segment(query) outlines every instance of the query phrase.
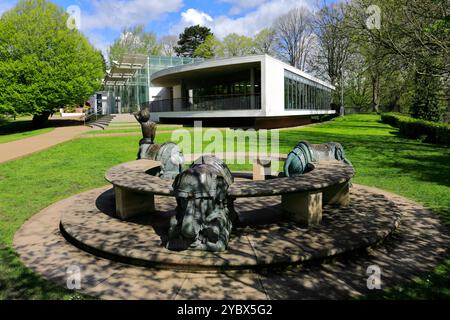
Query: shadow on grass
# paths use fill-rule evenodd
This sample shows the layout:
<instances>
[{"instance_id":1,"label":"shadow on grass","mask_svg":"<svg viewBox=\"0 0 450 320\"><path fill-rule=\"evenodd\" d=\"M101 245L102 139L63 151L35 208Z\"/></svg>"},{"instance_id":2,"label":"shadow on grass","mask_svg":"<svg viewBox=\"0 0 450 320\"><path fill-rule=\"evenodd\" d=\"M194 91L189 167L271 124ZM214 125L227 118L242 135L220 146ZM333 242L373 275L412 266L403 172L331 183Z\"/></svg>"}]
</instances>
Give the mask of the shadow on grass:
<instances>
[{"instance_id":1,"label":"shadow on grass","mask_svg":"<svg viewBox=\"0 0 450 320\"><path fill-rule=\"evenodd\" d=\"M69 119L53 118L49 118L49 120L45 126L37 128L33 126L31 120L23 120L11 121L0 123L0 135L7 135L17 133L21 133L38 129L56 127L62 127L71 126L84 125L84 121L82 120Z\"/></svg>"},{"instance_id":2,"label":"shadow on grass","mask_svg":"<svg viewBox=\"0 0 450 320\"><path fill-rule=\"evenodd\" d=\"M423 299L431 300L432 299L450 299L450 261L447 256L447 260L438 266L433 272L426 275L425 277L417 278L412 282L384 290L380 291L376 291L362 298L365 300L391 299L398 300Z\"/></svg>"},{"instance_id":3,"label":"shadow on grass","mask_svg":"<svg viewBox=\"0 0 450 320\"><path fill-rule=\"evenodd\" d=\"M370 136L345 134L331 134L323 132L299 131L294 132L284 132L281 134L280 149L284 152L289 152L300 140L307 140L312 143L321 143L333 141L341 143L345 150L347 155L352 162L356 163L360 162L367 163L367 159L374 159L373 163L384 166L384 168L392 168L401 172L401 174L412 176L417 180L431 182L444 186L450 187L450 149L444 146L423 143L395 137L385 136Z\"/></svg>"},{"instance_id":4,"label":"shadow on grass","mask_svg":"<svg viewBox=\"0 0 450 320\"><path fill-rule=\"evenodd\" d=\"M72 300L85 299L91 299L90 297L65 289L44 279L24 266L13 250L0 244L0 260L2 269L0 273L0 299L6 300L21 299L68 299Z\"/></svg>"}]
</instances>

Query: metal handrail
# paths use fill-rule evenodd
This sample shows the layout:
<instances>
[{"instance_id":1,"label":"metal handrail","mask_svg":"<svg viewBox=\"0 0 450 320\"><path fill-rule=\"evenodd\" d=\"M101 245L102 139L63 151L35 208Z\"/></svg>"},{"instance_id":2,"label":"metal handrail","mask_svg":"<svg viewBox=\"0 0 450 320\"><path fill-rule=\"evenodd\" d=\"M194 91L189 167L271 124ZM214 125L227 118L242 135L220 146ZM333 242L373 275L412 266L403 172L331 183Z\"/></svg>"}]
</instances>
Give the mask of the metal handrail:
<instances>
[{"instance_id":1,"label":"metal handrail","mask_svg":"<svg viewBox=\"0 0 450 320\"><path fill-rule=\"evenodd\" d=\"M101 111L97 111L96 113L92 113L87 115L85 113L84 120L84 125L85 125L90 122L91 122L92 119L91 118L95 117L95 120L93 121L97 121L100 115L101 116L102 116Z\"/></svg>"}]
</instances>

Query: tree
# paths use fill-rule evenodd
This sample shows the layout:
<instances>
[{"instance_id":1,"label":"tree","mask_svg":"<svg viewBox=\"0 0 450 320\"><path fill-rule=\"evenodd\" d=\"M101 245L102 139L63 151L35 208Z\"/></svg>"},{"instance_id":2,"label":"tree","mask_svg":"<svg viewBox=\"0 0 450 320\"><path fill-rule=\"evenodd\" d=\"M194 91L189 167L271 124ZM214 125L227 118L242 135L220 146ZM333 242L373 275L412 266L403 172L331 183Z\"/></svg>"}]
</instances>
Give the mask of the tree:
<instances>
[{"instance_id":1,"label":"tree","mask_svg":"<svg viewBox=\"0 0 450 320\"><path fill-rule=\"evenodd\" d=\"M208 36L212 34L210 29L206 27L198 25L188 27L179 35L178 46L175 47L175 51L178 56L193 57L195 51L197 47L205 41Z\"/></svg>"},{"instance_id":2,"label":"tree","mask_svg":"<svg viewBox=\"0 0 450 320\"><path fill-rule=\"evenodd\" d=\"M344 86L345 90L344 95L345 106L353 107L360 111L370 111L372 98L370 91L371 89L370 80L365 69L365 57L358 53L353 53L347 58L347 62L345 70L345 79Z\"/></svg>"},{"instance_id":3,"label":"tree","mask_svg":"<svg viewBox=\"0 0 450 320\"><path fill-rule=\"evenodd\" d=\"M411 109L411 115L416 118L438 122L443 120L443 116L445 112L445 107L438 97L441 89L441 85L439 77L433 76L432 64L418 65L414 76L415 88Z\"/></svg>"},{"instance_id":4,"label":"tree","mask_svg":"<svg viewBox=\"0 0 450 320\"><path fill-rule=\"evenodd\" d=\"M343 66L347 59L349 54L349 46L350 42L348 30L345 27L345 18L346 16L344 4L334 4L329 6L325 6L315 14L313 23L315 38L318 47L315 58L317 64L323 65L331 83L335 86L339 86L339 81L342 76L342 72Z\"/></svg>"},{"instance_id":5,"label":"tree","mask_svg":"<svg viewBox=\"0 0 450 320\"><path fill-rule=\"evenodd\" d=\"M450 22L449 18L450 10L447 0L379 0L375 1L369 0L354 0L351 4L352 11L351 16L353 27L363 34L371 47L383 53L380 57L388 57L388 61L396 60L398 65L403 69L412 70L408 73L414 76L413 82L414 99L411 109L413 115L425 119L439 119L442 115L436 116L436 112L445 112L439 105L446 104L448 109L448 93L449 89L448 62L450 38ZM376 27L370 27L368 21L372 16L378 14L382 22ZM384 61L377 64L377 67L385 67L383 72L387 70L392 70L392 66Z\"/></svg>"},{"instance_id":6,"label":"tree","mask_svg":"<svg viewBox=\"0 0 450 320\"><path fill-rule=\"evenodd\" d=\"M270 28L265 28L261 30L255 35L255 36L253 40L254 52L258 54L268 54L272 55L274 52L275 38L276 34L274 29Z\"/></svg>"},{"instance_id":7,"label":"tree","mask_svg":"<svg viewBox=\"0 0 450 320\"><path fill-rule=\"evenodd\" d=\"M1 16L0 21L0 109L7 110L12 110L16 113L30 113L34 115L33 119L34 125L42 125L56 108L74 104L83 104L95 91L100 89L104 70L102 56L98 50L94 49L85 37L76 29L69 29L66 23L69 17L63 9L45 0L21 0L15 7Z\"/></svg>"},{"instance_id":8,"label":"tree","mask_svg":"<svg viewBox=\"0 0 450 320\"><path fill-rule=\"evenodd\" d=\"M367 77L370 81L372 97L371 102L372 108L372 112L380 112L380 107L382 91L381 85L383 78L387 78L394 70L397 70L399 62L395 58L392 53L387 50L376 41L374 40L371 29L376 27L369 26L367 8L372 4L369 4L363 9L357 5L353 4L346 9L348 19L346 23L347 28L347 32L352 38L352 49L365 58L365 63L362 72L366 73ZM386 28L382 23L379 28Z\"/></svg>"},{"instance_id":9,"label":"tree","mask_svg":"<svg viewBox=\"0 0 450 320\"><path fill-rule=\"evenodd\" d=\"M448 73L448 63L447 59L450 54L450 18L450 8L447 0L379 0L375 1L365 0L356 0L354 6L362 12L367 9L370 4L378 5L382 14L382 22L380 28L366 28L372 37L372 41L378 43L392 53L402 57L405 63L413 65L422 61L429 61L431 59L433 63L429 69L429 72L436 75L440 75Z\"/></svg>"},{"instance_id":10,"label":"tree","mask_svg":"<svg viewBox=\"0 0 450 320\"><path fill-rule=\"evenodd\" d=\"M248 37L234 33L230 33L223 40L222 45L223 43L223 52L226 57L238 56L242 56L250 54L254 52L253 41L250 37Z\"/></svg>"},{"instance_id":11,"label":"tree","mask_svg":"<svg viewBox=\"0 0 450 320\"><path fill-rule=\"evenodd\" d=\"M279 17L275 20L274 27L276 31L276 36L279 54L293 66L298 68L301 70L305 70L310 48L312 37L311 19L312 15L308 9L302 7L290 10L289 12Z\"/></svg>"},{"instance_id":12,"label":"tree","mask_svg":"<svg viewBox=\"0 0 450 320\"><path fill-rule=\"evenodd\" d=\"M163 36L159 41L159 44L161 48L161 51L164 56L176 56L175 47L177 44L178 38L174 35L165 35L167 36Z\"/></svg>"},{"instance_id":13,"label":"tree","mask_svg":"<svg viewBox=\"0 0 450 320\"><path fill-rule=\"evenodd\" d=\"M133 27L125 27L122 31L121 36L115 40L109 49L109 59L110 67L113 63L113 61L120 61L124 54L134 54L157 55L161 55L161 45L157 43L156 37L153 32L146 32L144 25L138 25Z\"/></svg>"},{"instance_id":14,"label":"tree","mask_svg":"<svg viewBox=\"0 0 450 320\"><path fill-rule=\"evenodd\" d=\"M213 58L216 57L224 56L223 48L223 44L213 35L209 35L202 44L199 45L194 52L193 56L196 57L201 57L207 59Z\"/></svg>"}]
</instances>

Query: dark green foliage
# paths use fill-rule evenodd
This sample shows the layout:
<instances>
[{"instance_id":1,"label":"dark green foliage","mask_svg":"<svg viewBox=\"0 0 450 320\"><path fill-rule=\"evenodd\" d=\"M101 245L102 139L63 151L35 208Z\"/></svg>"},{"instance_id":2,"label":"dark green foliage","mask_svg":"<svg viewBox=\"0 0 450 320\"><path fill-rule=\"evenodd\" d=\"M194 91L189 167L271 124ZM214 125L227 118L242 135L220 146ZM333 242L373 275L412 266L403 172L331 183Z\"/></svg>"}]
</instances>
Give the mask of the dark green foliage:
<instances>
[{"instance_id":1,"label":"dark green foliage","mask_svg":"<svg viewBox=\"0 0 450 320\"><path fill-rule=\"evenodd\" d=\"M438 122L442 120L445 110L439 99L439 94L442 87L440 78L432 74L431 73L430 64L426 64L425 67L415 72L415 85L414 87L415 91L413 101L411 108L411 113L412 117L420 119Z\"/></svg>"},{"instance_id":2,"label":"dark green foliage","mask_svg":"<svg viewBox=\"0 0 450 320\"><path fill-rule=\"evenodd\" d=\"M175 47L175 51L178 56L193 57L195 51L198 46L204 42L209 35L213 35L210 29L204 26L196 25L197 26L192 26L185 28L184 32L179 36L178 46Z\"/></svg>"},{"instance_id":3,"label":"dark green foliage","mask_svg":"<svg viewBox=\"0 0 450 320\"><path fill-rule=\"evenodd\" d=\"M399 126L399 119L403 118L407 118L409 117L400 113L383 113L381 116L381 121L392 126L397 127Z\"/></svg>"},{"instance_id":4,"label":"dark green foliage","mask_svg":"<svg viewBox=\"0 0 450 320\"><path fill-rule=\"evenodd\" d=\"M420 139L426 142L446 145L450 145L450 125L445 123L437 123L424 120L416 119L397 113L386 113L381 116L382 123L383 122L399 128L399 134L405 137L413 139Z\"/></svg>"}]
</instances>

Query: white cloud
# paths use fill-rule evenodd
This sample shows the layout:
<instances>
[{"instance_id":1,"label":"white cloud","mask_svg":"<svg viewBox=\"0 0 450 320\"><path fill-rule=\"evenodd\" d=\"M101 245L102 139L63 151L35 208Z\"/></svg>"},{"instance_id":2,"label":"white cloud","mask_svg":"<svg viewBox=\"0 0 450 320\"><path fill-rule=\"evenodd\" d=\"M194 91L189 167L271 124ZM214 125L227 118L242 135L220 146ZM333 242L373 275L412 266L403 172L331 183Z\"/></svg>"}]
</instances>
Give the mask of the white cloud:
<instances>
[{"instance_id":1,"label":"white cloud","mask_svg":"<svg viewBox=\"0 0 450 320\"><path fill-rule=\"evenodd\" d=\"M121 0L114 1L104 0L93 0L94 13L86 13L82 12L81 26L81 30L104 29L120 30L126 26L140 24L146 24L152 21L163 19L167 13L176 12L182 7L182 0L127 0L129 1Z\"/></svg>"},{"instance_id":2,"label":"white cloud","mask_svg":"<svg viewBox=\"0 0 450 320\"><path fill-rule=\"evenodd\" d=\"M303 6L311 9L313 8L311 0L274 0L269 2L265 2L258 6L253 10L248 12L242 16L234 18L224 15L213 17L211 17L204 12L194 9L189 9L181 14L181 20L171 28L171 33L181 33L184 28L193 24L182 16L191 10L195 11L196 16L206 15L212 19L203 19L200 24L209 27L218 38L222 38L231 33L236 33L249 36L253 36L260 30L266 27L270 27L276 18L294 8ZM241 1L233 1L237 3Z\"/></svg>"},{"instance_id":3,"label":"white cloud","mask_svg":"<svg viewBox=\"0 0 450 320\"><path fill-rule=\"evenodd\" d=\"M103 53L104 57L107 58L108 56L108 50L111 43L111 42L106 39L100 32L92 31L87 31L83 33L87 36L87 37L92 45Z\"/></svg>"},{"instance_id":4,"label":"white cloud","mask_svg":"<svg viewBox=\"0 0 450 320\"><path fill-rule=\"evenodd\" d=\"M107 51L111 43L101 32L106 29L116 31L120 31L125 27L140 24L146 25L152 21L163 20L168 13L180 11L182 4L182 0L116 0L112 1L108 0L92 0L93 11L88 13L85 9L81 11L81 30L89 39L94 46L102 51L106 58Z\"/></svg>"},{"instance_id":5,"label":"white cloud","mask_svg":"<svg viewBox=\"0 0 450 320\"><path fill-rule=\"evenodd\" d=\"M182 21L183 24L190 25L205 25L212 22L213 21L212 17L205 13L192 8L191 8L186 11L181 13Z\"/></svg>"},{"instance_id":6,"label":"white cloud","mask_svg":"<svg viewBox=\"0 0 450 320\"><path fill-rule=\"evenodd\" d=\"M230 9L229 14L234 15L242 13L242 12L247 10L252 9L269 1L270 0L220 0L221 2L228 3L232 5L232 8Z\"/></svg>"}]
</instances>

